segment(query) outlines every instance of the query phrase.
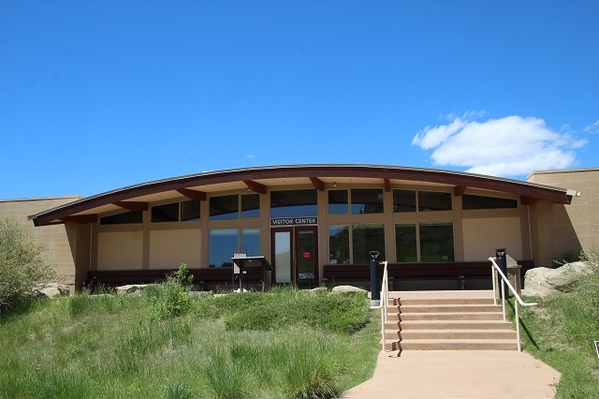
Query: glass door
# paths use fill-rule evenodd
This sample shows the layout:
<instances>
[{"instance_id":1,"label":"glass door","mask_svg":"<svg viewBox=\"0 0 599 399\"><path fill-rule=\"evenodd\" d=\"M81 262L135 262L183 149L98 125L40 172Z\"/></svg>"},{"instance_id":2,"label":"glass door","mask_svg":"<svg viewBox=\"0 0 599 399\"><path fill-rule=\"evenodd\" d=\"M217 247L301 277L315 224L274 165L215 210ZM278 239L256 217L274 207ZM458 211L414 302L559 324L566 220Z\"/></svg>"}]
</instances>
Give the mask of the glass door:
<instances>
[{"instance_id":1,"label":"glass door","mask_svg":"<svg viewBox=\"0 0 599 399\"><path fill-rule=\"evenodd\" d=\"M275 272L275 283L282 284L292 283L302 286L318 286L317 228L314 225L307 227L299 227L277 228L271 230L271 240L273 265Z\"/></svg>"},{"instance_id":2,"label":"glass door","mask_svg":"<svg viewBox=\"0 0 599 399\"><path fill-rule=\"evenodd\" d=\"M293 261L292 254L292 240L293 228L286 228L284 229L273 229L272 234L273 261L273 265L275 270L275 283L290 283L291 281Z\"/></svg>"}]
</instances>

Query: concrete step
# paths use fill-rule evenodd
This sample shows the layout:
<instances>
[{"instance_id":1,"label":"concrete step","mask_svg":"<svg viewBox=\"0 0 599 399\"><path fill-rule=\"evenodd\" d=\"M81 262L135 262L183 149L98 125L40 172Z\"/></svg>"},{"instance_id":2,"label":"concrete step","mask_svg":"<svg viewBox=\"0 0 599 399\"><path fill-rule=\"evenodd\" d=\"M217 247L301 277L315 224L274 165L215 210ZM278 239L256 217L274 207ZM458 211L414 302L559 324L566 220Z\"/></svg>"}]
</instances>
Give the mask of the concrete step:
<instances>
[{"instance_id":1,"label":"concrete step","mask_svg":"<svg viewBox=\"0 0 599 399\"><path fill-rule=\"evenodd\" d=\"M402 314L411 313L447 313L454 312L458 313L469 312L501 312L501 307L491 304L432 304L430 305L402 305L399 309ZM395 313L394 310L389 313Z\"/></svg>"},{"instance_id":2,"label":"concrete step","mask_svg":"<svg viewBox=\"0 0 599 399\"><path fill-rule=\"evenodd\" d=\"M406 340L419 339L446 339L448 340L459 339L516 339L516 332L511 330L501 330L483 329L479 330L475 329L457 330L423 330L425 329L418 330L410 329L405 331L395 332L391 330L386 331L385 337L389 339L402 339Z\"/></svg>"},{"instance_id":3,"label":"concrete step","mask_svg":"<svg viewBox=\"0 0 599 399\"><path fill-rule=\"evenodd\" d=\"M515 339L456 339L452 340L432 339L415 339L407 340L405 339L400 341L386 340L386 347L390 350L517 350L517 344Z\"/></svg>"},{"instance_id":4,"label":"concrete step","mask_svg":"<svg viewBox=\"0 0 599 399\"><path fill-rule=\"evenodd\" d=\"M454 312L452 313L402 313L401 315L391 314L388 315L388 321L400 321L404 322L408 321L425 320L503 320L502 312Z\"/></svg>"},{"instance_id":5,"label":"concrete step","mask_svg":"<svg viewBox=\"0 0 599 399\"><path fill-rule=\"evenodd\" d=\"M426 305L450 305L468 304L491 305L495 304L492 298L423 298L415 299L403 298L399 298L394 300L390 300L389 306L396 306L400 305L403 306Z\"/></svg>"},{"instance_id":6,"label":"concrete step","mask_svg":"<svg viewBox=\"0 0 599 399\"><path fill-rule=\"evenodd\" d=\"M502 320L448 320L444 321L430 320L423 320L419 321L407 321L401 322L401 328L403 331L414 330L460 330L470 329L481 330L487 329L496 330L506 330L513 331L513 326L511 322L505 322ZM388 321L386 324L386 328L393 330L399 330L400 324L397 322Z\"/></svg>"},{"instance_id":7,"label":"concrete step","mask_svg":"<svg viewBox=\"0 0 599 399\"><path fill-rule=\"evenodd\" d=\"M503 321L501 306L493 304L492 293L488 291L431 291L427 292L398 292L398 298L391 301L388 309L385 336L385 343L387 350L517 350L516 334L511 323Z\"/></svg>"}]
</instances>

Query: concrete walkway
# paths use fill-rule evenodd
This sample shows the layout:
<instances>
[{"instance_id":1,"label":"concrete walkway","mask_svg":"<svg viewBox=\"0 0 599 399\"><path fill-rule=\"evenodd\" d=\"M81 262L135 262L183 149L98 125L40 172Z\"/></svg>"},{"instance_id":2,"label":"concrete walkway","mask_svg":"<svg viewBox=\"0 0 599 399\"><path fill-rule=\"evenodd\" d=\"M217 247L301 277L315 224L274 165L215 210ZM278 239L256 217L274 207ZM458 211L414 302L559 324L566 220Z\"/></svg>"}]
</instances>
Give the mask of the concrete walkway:
<instances>
[{"instance_id":1,"label":"concrete walkway","mask_svg":"<svg viewBox=\"0 0 599 399\"><path fill-rule=\"evenodd\" d=\"M545 364L526 353L514 351L481 351L475 350L453 351L413 351L403 351L399 357L397 352L380 352L373 378L344 393L340 398L349 399L427 398L496 399L555 398L555 386L561 378L561 374Z\"/></svg>"}]
</instances>

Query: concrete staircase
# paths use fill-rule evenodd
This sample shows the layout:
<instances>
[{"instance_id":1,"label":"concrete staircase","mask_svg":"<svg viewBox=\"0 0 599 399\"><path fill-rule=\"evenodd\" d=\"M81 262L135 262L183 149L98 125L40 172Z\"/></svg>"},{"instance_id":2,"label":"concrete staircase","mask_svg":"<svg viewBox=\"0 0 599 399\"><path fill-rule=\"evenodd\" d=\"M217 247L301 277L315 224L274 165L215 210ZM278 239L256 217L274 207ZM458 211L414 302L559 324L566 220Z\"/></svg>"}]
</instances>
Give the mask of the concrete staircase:
<instances>
[{"instance_id":1,"label":"concrete staircase","mask_svg":"<svg viewBox=\"0 0 599 399\"><path fill-rule=\"evenodd\" d=\"M386 326L385 341L387 350L517 350L516 334L512 323L502 321L501 305L493 305L492 291L403 291L390 293L390 302Z\"/></svg>"}]
</instances>

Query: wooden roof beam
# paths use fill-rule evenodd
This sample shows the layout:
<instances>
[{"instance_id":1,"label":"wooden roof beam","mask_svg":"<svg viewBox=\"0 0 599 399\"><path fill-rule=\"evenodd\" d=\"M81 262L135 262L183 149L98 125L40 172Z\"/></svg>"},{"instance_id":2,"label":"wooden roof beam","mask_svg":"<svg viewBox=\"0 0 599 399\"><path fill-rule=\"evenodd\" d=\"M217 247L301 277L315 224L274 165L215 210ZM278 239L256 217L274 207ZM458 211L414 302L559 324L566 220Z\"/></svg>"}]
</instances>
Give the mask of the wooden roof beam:
<instances>
[{"instance_id":1,"label":"wooden roof beam","mask_svg":"<svg viewBox=\"0 0 599 399\"><path fill-rule=\"evenodd\" d=\"M458 197L463 195L465 192L467 188L467 186L466 186L459 185L454 187L454 196Z\"/></svg>"},{"instance_id":2,"label":"wooden roof beam","mask_svg":"<svg viewBox=\"0 0 599 399\"><path fill-rule=\"evenodd\" d=\"M205 192L183 188L175 190L187 198L193 200L202 201L206 201L207 196Z\"/></svg>"},{"instance_id":3,"label":"wooden roof beam","mask_svg":"<svg viewBox=\"0 0 599 399\"><path fill-rule=\"evenodd\" d=\"M65 217L60 220L62 220L66 222L71 222L80 224L95 223L96 223L98 219L98 215L96 214L91 214L89 215L74 215Z\"/></svg>"},{"instance_id":4,"label":"wooden roof beam","mask_svg":"<svg viewBox=\"0 0 599 399\"><path fill-rule=\"evenodd\" d=\"M112 204L128 210L131 211L146 211L150 208L147 202L143 202L123 201L117 201Z\"/></svg>"},{"instance_id":5,"label":"wooden roof beam","mask_svg":"<svg viewBox=\"0 0 599 399\"><path fill-rule=\"evenodd\" d=\"M391 190L391 188L390 179L386 178L384 178L384 188L385 192L390 192Z\"/></svg>"},{"instance_id":6,"label":"wooden roof beam","mask_svg":"<svg viewBox=\"0 0 599 399\"><path fill-rule=\"evenodd\" d=\"M539 200L540 199L536 198L525 196L521 196L521 197L520 201L522 205L535 205Z\"/></svg>"},{"instance_id":7,"label":"wooden roof beam","mask_svg":"<svg viewBox=\"0 0 599 399\"><path fill-rule=\"evenodd\" d=\"M325 191L325 185L323 181L316 177L309 177L314 187L319 191Z\"/></svg>"},{"instance_id":8,"label":"wooden roof beam","mask_svg":"<svg viewBox=\"0 0 599 399\"><path fill-rule=\"evenodd\" d=\"M251 180L243 180L243 181L247 186L250 190L256 193L265 195L267 193L267 189L265 185L259 183Z\"/></svg>"}]
</instances>

